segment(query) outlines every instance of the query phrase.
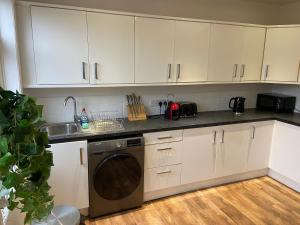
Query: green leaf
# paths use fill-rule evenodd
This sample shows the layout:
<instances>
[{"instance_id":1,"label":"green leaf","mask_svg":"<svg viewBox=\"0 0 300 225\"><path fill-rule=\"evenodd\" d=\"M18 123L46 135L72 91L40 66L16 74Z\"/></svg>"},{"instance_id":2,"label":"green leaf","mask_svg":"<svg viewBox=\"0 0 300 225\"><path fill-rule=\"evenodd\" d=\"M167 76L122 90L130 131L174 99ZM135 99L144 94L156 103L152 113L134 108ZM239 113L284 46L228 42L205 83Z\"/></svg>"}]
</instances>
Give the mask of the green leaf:
<instances>
[{"instance_id":1,"label":"green leaf","mask_svg":"<svg viewBox=\"0 0 300 225\"><path fill-rule=\"evenodd\" d=\"M0 174L1 176L6 175L9 171L9 170L13 164L14 162L14 156L9 152L8 151L5 155L0 158Z\"/></svg>"},{"instance_id":2,"label":"green leaf","mask_svg":"<svg viewBox=\"0 0 300 225\"><path fill-rule=\"evenodd\" d=\"M2 130L9 126L10 125L8 120L4 114L3 113L1 109L0 112L0 129Z\"/></svg>"},{"instance_id":3,"label":"green leaf","mask_svg":"<svg viewBox=\"0 0 300 225\"><path fill-rule=\"evenodd\" d=\"M0 136L0 150L1 156L6 154L8 151L8 145L7 140L5 136Z\"/></svg>"}]
</instances>

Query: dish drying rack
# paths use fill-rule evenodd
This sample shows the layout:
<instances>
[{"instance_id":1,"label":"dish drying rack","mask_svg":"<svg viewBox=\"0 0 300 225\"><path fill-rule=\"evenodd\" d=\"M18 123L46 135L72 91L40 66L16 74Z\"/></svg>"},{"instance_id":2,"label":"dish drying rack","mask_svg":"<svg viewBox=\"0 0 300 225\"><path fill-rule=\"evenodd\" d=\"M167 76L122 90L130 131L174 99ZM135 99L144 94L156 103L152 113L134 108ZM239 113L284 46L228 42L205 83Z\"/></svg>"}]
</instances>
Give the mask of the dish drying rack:
<instances>
[{"instance_id":1,"label":"dish drying rack","mask_svg":"<svg viewBox=\"0 0 300 225\"><path fill-rule=\"evenodd\" d=\"M112 132L124 130L124 119L122 118L122 114L116 111L102 111L100 112L92 112L90 113L91 117L91 125L90 129L95 132L98 133L108 132Z\"/></svg>"}]
</instances>

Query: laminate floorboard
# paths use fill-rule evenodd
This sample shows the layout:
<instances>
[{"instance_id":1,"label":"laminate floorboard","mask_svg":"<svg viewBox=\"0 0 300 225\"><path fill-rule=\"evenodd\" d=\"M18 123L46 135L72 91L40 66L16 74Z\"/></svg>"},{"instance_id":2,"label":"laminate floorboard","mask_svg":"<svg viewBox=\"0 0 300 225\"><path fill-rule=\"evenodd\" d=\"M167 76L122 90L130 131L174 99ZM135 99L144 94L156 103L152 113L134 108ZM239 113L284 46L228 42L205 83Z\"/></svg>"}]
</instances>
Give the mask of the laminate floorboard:
<instances>
[{"instance_id":1,"label":"laminate floorboard","mask_svg":"<svg viewBox=\"0 0 300 225\"><path fill-rule=\"evenodd\" d=\"M300 225L300 194L269 177L264 177L255 179L230 184L182 194L148 202L140 208L99 218L94 220L87 220L85 225Z\"/></svg>"}]
</instances>

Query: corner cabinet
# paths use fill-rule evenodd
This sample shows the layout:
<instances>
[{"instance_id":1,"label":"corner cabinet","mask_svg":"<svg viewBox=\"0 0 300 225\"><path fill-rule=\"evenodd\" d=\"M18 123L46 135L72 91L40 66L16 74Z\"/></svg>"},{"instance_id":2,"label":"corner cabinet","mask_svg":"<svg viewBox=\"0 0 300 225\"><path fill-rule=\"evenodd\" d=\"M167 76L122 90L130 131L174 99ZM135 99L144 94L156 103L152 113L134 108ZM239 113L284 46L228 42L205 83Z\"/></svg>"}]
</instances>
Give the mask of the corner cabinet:
<instances>
[{"instance_id":1,"label":"corner cabinet","mask_svg":"<svg viewBox=\"0 0 300 225\"><path fill-rule=\"evenodd\" d=\"M299 77L300 59L300 47L299 43L300 37L300 27L279 27L277 28L268 28L267 30L265 50L263 67L262 80L271 81L293 82L297 82Z\"/></svg>"},{"instance_id":2,"label":"corner cabinet","mask_svg":"<svg viewBox=\"0 0 300 225\"><path fill-rule=\"evenodd\" d=\"M71 205L79 209L83 209L89 207L88 175L87 143L87 141L79 141L77 142L71 142L55 144L52 144L50 150L53 154L54 165L51 169L51 175L50 173L49 183L51 187L50 193L54 195L54 203L57 205L62 204L66 204Z\"/></svg>"},{"instance_id":3,"label":"corner cabinet","mask_svg":"<svg viewBox=\"0 0 300 225\"><path fill-rule=\"evenodd\" d=\"M31 7L32 25L32 31L34 54L34 59L37 78L36 83L39 84L84 84L89 83L88 58L87 25L86 27L86 12L80 11L61 9L54 8L36 7Z\"/></svg>"},{"instance_id":4,"label":"corner cabinet","mask_svg":"<svg viewBox=\"0 0 300 225\"><path fill-rule=\"evenodd\" d=\"M300 193L300 166L299 162L300 156L300 128L296 126L276 121L275 125L270 164L271 171L275 172L274 178L297 190Z\"/></svg>"}]
</instances>

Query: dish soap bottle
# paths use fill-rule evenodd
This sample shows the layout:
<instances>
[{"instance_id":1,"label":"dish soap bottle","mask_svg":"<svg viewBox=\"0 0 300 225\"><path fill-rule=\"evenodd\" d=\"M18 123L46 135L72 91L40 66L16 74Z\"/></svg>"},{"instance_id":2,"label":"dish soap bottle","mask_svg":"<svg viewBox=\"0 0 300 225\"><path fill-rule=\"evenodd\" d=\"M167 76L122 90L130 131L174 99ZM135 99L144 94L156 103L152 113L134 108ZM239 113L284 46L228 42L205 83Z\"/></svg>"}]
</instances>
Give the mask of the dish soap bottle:
<instances>
[{"instance_id":1,"label":"dish soap bottle","mask_svg":"<svg viewBox=\"0 0 300 225\"><path fill-rule=\"evenodd\" d=\"M89 121L85 108L83 108L80 116L80 124L83 129L88 129L89 127Z\"/></svg>"}]
</instances>

